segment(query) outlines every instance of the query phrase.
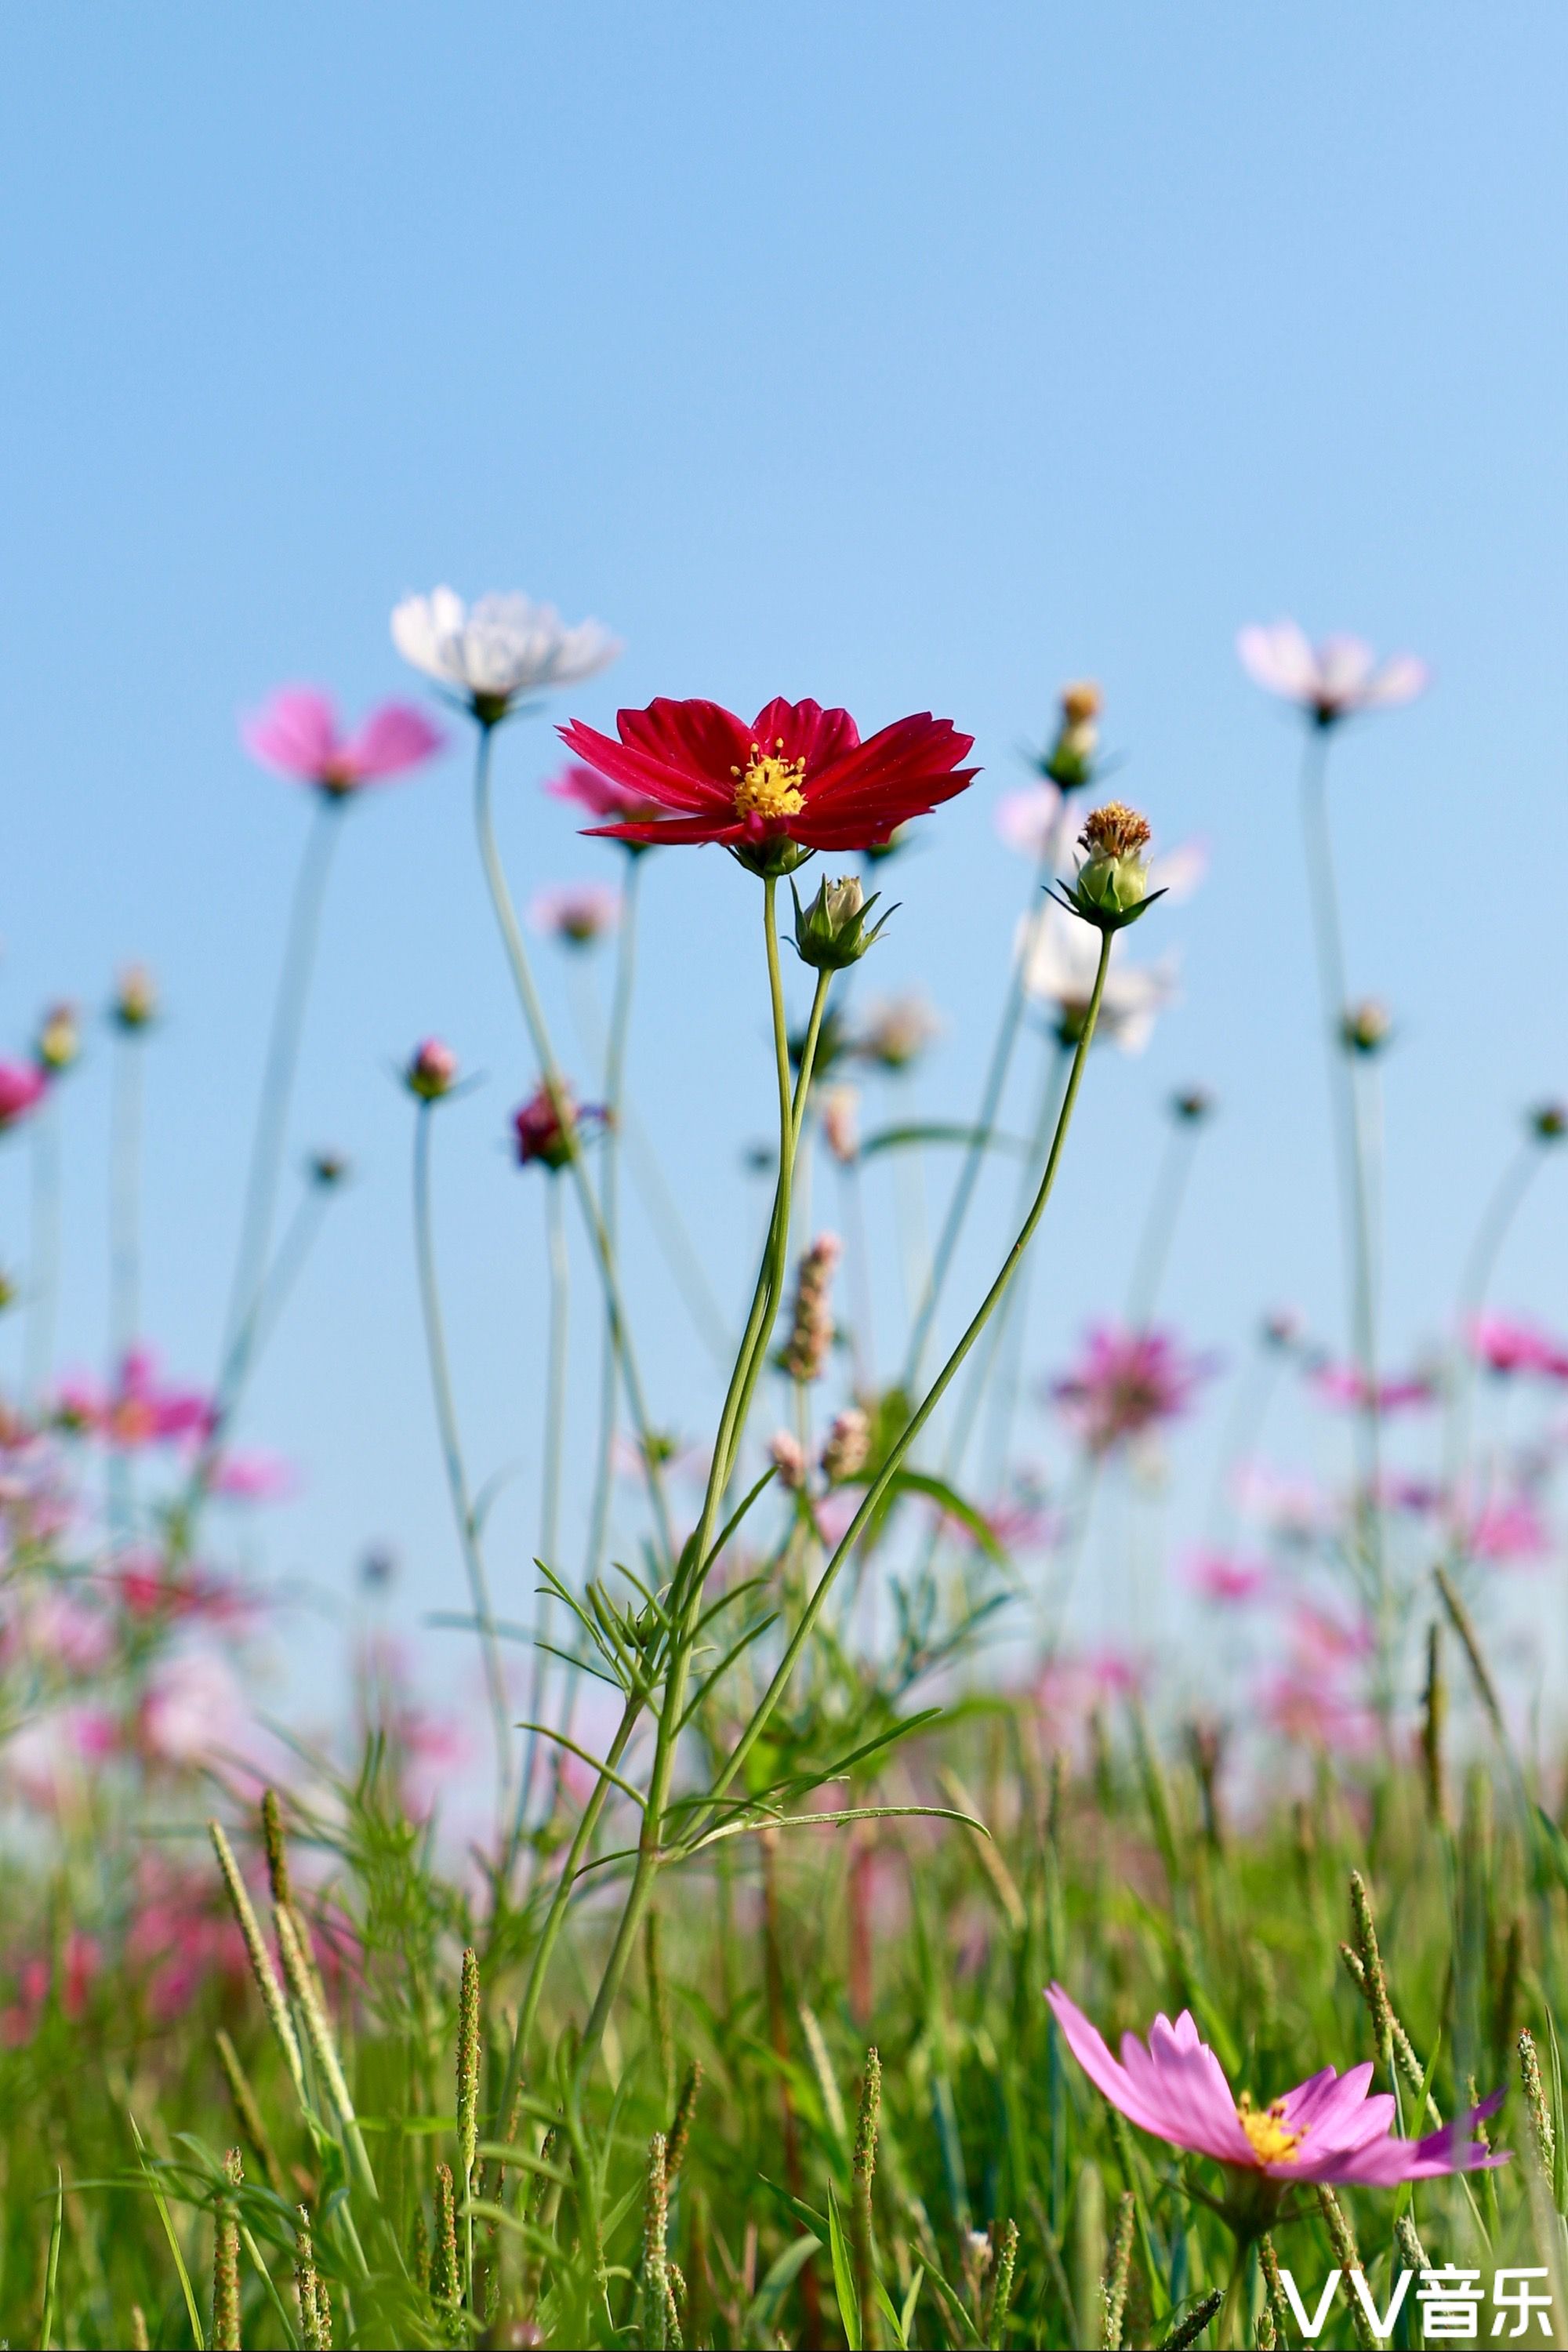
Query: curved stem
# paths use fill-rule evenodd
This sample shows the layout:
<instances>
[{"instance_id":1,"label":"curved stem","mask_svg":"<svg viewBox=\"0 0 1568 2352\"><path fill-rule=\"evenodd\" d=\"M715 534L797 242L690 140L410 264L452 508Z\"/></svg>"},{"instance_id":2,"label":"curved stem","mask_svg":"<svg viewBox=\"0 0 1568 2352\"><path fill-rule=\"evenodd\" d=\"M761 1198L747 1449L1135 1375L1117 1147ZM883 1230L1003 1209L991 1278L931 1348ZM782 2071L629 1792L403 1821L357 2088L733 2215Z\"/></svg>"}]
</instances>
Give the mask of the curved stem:
<instances>
[{"instance_id":1,"label":"curved stem","mask_svg":"<svg viewBox=\"0 0 1568 2352\"><path fill-rule=\"evenodd\" d=\"M590 2074L662 1862L664 1822L684 1712L692 1652L721 1502L740 1447L746 1417L782 1292L788 1253L794 1168L831 975L819 972L798 1078L792 1087L776 919L776 877L763 877L763 929L773 1027L779 1111L779 1166L773 1219L751 1310L721 1417L700 1517L669 1599L673 1627L636 1870L584 2033L576 2068L579 2084Z\"/></svg>"},{"instance_id":2,"label":"curved stem","mask_svg":"<svg viewBox=\"0 0 1568 2352\"><path fill-rule=\"evenodd\" d=\"M223 1355L226 1361L255 1298L270 1250L288 1123L305 1014L319 940L325 888L347 799L321 793L302 848L288 926L250 1157L237 1257L225 1328Z\"/></svg>"},{"instance_id":3,"label":"curved stem","mask_svg":"<svg viewBox=\"0 0 1568 2352\"><path fill-rule=\"evenodd\" d=\"M1044 919L1043 903L1035 906L1016 954L977 1111L974 1131L963 1160L911 1331L902 1378L906 1393L914 1388L952 1263L973 1199L987 1142L997 1118L1024 1009L1026 974L1037 930ZM1046 887L1054 873L1062 825L1059 816L1036 877L1037 887Z\"/></svg>"},{"instance_id":4,"label":"curved stem","mask_svg":"<svg viewBox=\"0 0 1568 2352\"><path fill-rule=\"evenodd\" d=\"M421 1304L437 1421L450 1500L468 1580L473 1611L479 1625L496 1747L500 1819L505 1820L507 1793L510 1784L509 1709L486 1570L468 1485L450 1380L435 1257L430 1204L430 1164L431 1102L422 1100L417 1106L414 1158L415 1237Z\"/></svg>"},{"instance_id":5,"label":"curved stem","mask_svg":"<svg viewBox=\"0 0 1568 2352\"><path fill-rule=\"evenodd\" d=\"M546 1088L558 1108L562 1130L572 1149L568 1165L605 1294L606 1307L631 1414L637 1433L652 1508L667 1559L674 1559L674 1543L658 1458L609 1241L588 1178L573 1122L567 1114L564 1083L551 1041L494 832L491 795L492 725L479 721L475 774L475 820L480 859L516 992Z\"/></svg>"},{"instance_id":6,"label":"curved stem","mask_svg":"<svg viewBox=\"0 0 1568 2352\"><path fill-rule=\"evenodd\" d=\"M1078 1044L1046 1168L1027 1216L984 1300L905 1429L889 1453L819 1580L759 1706L710 1793L710 1808L719 1803L742 1769L784 1690L839 1571L885 1495L894 1476L1006 1292L1037 1228L1052 1191L1100 1011L1112 935L1102 933L1094 988Z\"/></svg>"},{"instance_id":7,"label":"curved stem","mask_svg":"<svg viewBox=\"0 0 1568 2352\"><path fill-rule=\"evenodd\" d=\"M1195 1150L1198 1122L1179 1117L1169 1131L1150 1200L1128 1289L1124 1318L1129 1328L1142 1335L1152 1322L1174 1237Z\"/></svg>"}]
</instances>

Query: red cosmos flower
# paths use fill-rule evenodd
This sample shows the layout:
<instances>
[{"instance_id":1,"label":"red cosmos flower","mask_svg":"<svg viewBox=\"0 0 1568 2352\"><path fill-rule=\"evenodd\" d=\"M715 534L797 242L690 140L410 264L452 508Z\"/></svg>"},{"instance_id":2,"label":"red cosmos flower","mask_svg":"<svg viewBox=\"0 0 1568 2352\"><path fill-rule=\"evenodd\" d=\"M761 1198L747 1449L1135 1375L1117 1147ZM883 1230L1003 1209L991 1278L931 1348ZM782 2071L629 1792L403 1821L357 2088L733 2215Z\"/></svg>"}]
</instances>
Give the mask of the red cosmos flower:
<instances>
[{"instance_id":1,"label":"red cosmos flower","mask_svg":"<svg viewBox=\"0 0 1568 2352\"><path fill-rule=\"evenodd\" d=\"M712 701L660 698L643 710L617 713L618 741L576 721L559 730L571 751L597 772L669 813L587 829L637 844L721 842L756 871L784 872L813 850L861 850L886 843L897 826L961 793L979 771L959 767L973 740L926 712L895 721L865 741L847 710L774 698L750 725Z\"/></svg>"}]
</instances>

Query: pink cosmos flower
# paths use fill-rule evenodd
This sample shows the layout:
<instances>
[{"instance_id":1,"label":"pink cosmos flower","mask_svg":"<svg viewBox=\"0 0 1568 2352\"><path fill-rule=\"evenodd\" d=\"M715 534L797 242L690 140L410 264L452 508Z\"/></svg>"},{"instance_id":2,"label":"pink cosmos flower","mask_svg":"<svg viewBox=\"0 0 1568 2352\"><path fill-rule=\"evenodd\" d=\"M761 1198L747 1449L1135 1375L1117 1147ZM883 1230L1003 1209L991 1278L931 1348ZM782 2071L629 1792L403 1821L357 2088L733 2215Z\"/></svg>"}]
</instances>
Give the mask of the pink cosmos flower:
<instances>
[{"instance_id":1,"label":"pink cosmos flower","mask_svg":"<svg viewBox=\"0 0 1568 2352\"><path fill-rule=\"evenodd\" d=\"M1249 625L1238 633L1236 650L1249 677L1267 691L1301 706L1323 728L1352 713L1408 703L1423 692L1430 679L1426 665L1411 654L1395 655L1380 666L1372 646L1353 635L1337 635L1313 645L1296 623L1286 618L1269 625Z\"/></svg>"},{"instance_id":2,"label":"pink cosmos flower","mask_svg":"<svg viewBox=\"0 0 1568 2352\"><path fill-rule=\"evenodd\" d=\"M1267 1590L1270 1580L1267 1566L1235 1555L1211 1550L1199 1551L1188 1565L1187 1580L1193 1590L1204 1598L1217 1603L1242 1603L1258 1599Z\"/></svg>"},{"instance_id":3,"label":"pink cosmos flower","mask_svg":"<svg viewBox=\"0 0 1568 2352\"><path fill-rule=\"evenodd\" d=\"M142 1741L153 1755L175 1767L200 1765L237 1746L248 1720L238 1680L226 1661L210 1654L192 1653L169 1658L162 1664L143 1699L140 1722Z\"/></svg>"},{"instance_id":4,"label":"pink cosmos flower","mask_svg":"<svg viewBox=\"0 0 1568 2352\"><path fill-rule=\"evenodd\" d=\"M603 774L583 762L569 762L558 777L543 787L550 795L576 805L596 818L620 822L648 822L663 816L662 805L635 786ZM626 846L638 851L647 845L629 842Z\"/></svg>"},{"instance_id":5,"label":"pink cosmos flower","mask_svg":"<svg viewBox=\"0 0 1568 2352\"><path fill-rule=\"evenodd\" d=\"M57 1398L57 1415L66 1427L97 1435L112 1447L132 1452L150 1444L183 1440L202 1441L211 1433L216 1419L213 1401L199 1391L163 1386L158 1378L156 1357L146 1348L127 1350L113 1388L106 1392L83 1380L62 1381Z\"/></svg>"},{"instance_id":6,"label":"pink cosmos flower","mask_svg":"<svg viewBox=\"0 0 1568 2352\"><path fill-rule=\"evenodd\" d=\"M31 1063L0 1061L0 1134L15 1126L37 1107L47 1090L47 1074Z\"/></svg>"},{"instance_id":7,"label":"pink cosmos flower","mask_svg":"<svg viewBox=\"0 0 1568 2352\"><path fill-rule=\"evenodd\" d=\"M610 886L590 882L552 886L537 892L529 906L529 919L533 930L573 947L589 946L618 925L621 912L621 894Z\"/></svg>"},{"instance_id":8,"label":"pink cosmos flower","mask_svg":"<svg viewBox=\"0 0 1568 2352\"><path fill-rule=\"evenodd\" d=\"M1539 1559L1546 1556L1552 1547L1549 1531L1536 1502L1526 1493L1493 1497L1482 1505L1463 1532L1463 1542L1471 1557L1500 1566Z\"/></svg>"},{"instance_id":9,"label":"pink cosmos flower","mask_svg":"<svg viewBox=\"0 0 1568 2352\"><path fill-rule=\"evenodd\" d=\"M297 1480L293 1465L280 1457L258 1451L224 1453L207 1475L207 1490L214 1496L237 1502L260 1504L275 1503L289 1498L296 1490Z\"/></svg>"},{"instance_id":10,"label":"pink cosmos flower","mask_svg":"<svg viewBox=\"0 0 1568 2352\"><path fill-rule=\"evenodd\" d=\"M1416 1374L1380 1381L1372 1390L1357 1367L1330 1365L1322 1366L1312 1374L1313 1385L1323 1402L1338 1407L1363 1409L1374 1402L1377 1412L1384 1414L1432 1403L1436 1394L1436 1384L1429 1375Z\"/></svg>"},{"instance_id":11,"label":"pink cosmos flower","mask_svg":"<svg viewBox=\"0 0 1568 2352\"><path fill-rule=\"evenodd\" d=\"M1568 1380L1568 1350L1539 1328L1522 1319L1494 1313L1473 1318L1466 1332L1467 1342L1478 1361L1500 1377L1521 1372Z\"/></svg>"},{"instance_id":12,"label":"pink cosmos flower","mask_svg":"<svg viewBox=\"0 0 1568 2352\"><path fill-rule=\"evenodd\" d=\"M1475 2124L1497 2110L1502 2091L1417 2142L1393 2136L1396 2103L1391 2094L1369 2094L1373 2066L1364 2061L1342 2074L1327 2066L1263 2109L1234 2096L1216 2055L1200 2038L1190 2012L1184 2011L1174 2023L1157 2014L1145 2044L1130 2032L1123 2036L1120 2063L1098 2031L1057 1983L1045 1995L1070 2050L1100 2092L1131 2122L1153 2136L1247 2174L1260 2174L1282 2186L1294 2182L1391 2187L1405 2181L1497 2166L1510 2159L1468 2137Z\"/></svg>"},{"instance_id":13,"label":"pink cosmos flower","mask_svg":"<svg viewBox=\"0 0 1568 2352\"><path fill-rule=\"evenodd\" d=\"M384 781L421 764L443 746L444 737L417 707L391 700L375 708L351 734L342 731L332 698L313 687L291 687L278 690L264 707L241 720L241 737L252 756L276 771L315 786L331 798L344 798L368 783Z\"/></svg>"},{"instance_id":14,"label":"pink cosmos flower","mask_svg":"<svg viewBox=\"0 0 1568 2352\"><path fill-rule=\"evenodd\" d=\"M1090 1328L1078 1367L1052 1385L1050 1393L1083 1443L1093 1453L1105 1454L1185 1412L1203 1380L1215 1369L1213 1359L1187 1356L1172 1335L1157 1330L1134 1331L1102 1323Z\"/></svg>"}]
</instances>

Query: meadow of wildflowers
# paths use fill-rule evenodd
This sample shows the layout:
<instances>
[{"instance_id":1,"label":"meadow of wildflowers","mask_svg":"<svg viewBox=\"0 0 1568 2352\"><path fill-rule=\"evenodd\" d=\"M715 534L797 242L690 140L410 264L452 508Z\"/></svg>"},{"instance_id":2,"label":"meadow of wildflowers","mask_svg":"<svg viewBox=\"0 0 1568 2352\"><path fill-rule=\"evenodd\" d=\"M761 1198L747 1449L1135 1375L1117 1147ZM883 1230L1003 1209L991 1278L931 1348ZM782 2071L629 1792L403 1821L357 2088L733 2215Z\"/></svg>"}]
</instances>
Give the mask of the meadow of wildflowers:
<instances>
[{"instance_id":1,"label":"meadow of wildflowers","mask_svg":"<svg viewBox=\"0 0 1568 2352\"><path fill-rule=\"evenodd\" d=\"M1306 1319L1261 1306L1252 1358L1232 1365L1161 1318L1192 1167L1217 1107L1198 1086L1177 1094L1104 1310L1058 1360L1034 1360L1026 1300L1083 1236L1052 1231L1054 1182L1106 1052L1137 1053L1178 988L1177 911L1203 868L1113 787L1096 685L1068 683L1027 787L999 801L998 832L1026 866L1016 932L992 943L995 1020L942 1118L885 1118L881 1087L921 1061L938 1017L924 999L847 997L847 978L897 921L900 867L978 774L960 713L867 723L813 701L656 700L602 731L571 717L572 690L616 659L611 631L509 592L466 602L447 586L397 606L391 638L430 697L386 701L346 729L326 693L289 685L241 721L247 751L309 793L216 1367L167 1367L144 1328L140 1278L142 1084L163 1017L153 977L126 970L103 1010L111 1080L110 1360L89 1374L58 1360L57 1097L83 1051L87 1014L58 1003L0 1066L0 1150L33 1155L32 1225L11 1242L23 1375L0 1407L0 1751L6 1931L0 1950L0 2329L39 2345L1079 2346L1568 2340L1568 2166L1558 2030L1568 1976L1564 1726L1542 1685L1568 1343L1492 1287L1511 1220L1568 1131L1557 1103L1522 1104L1467 1261L1441 1277L1429 1354L1389 1362L1381 1316L1380 1077L1398 1024L1349 991L1334 862L1336 741L1424 692L1422 663L1280 623L1240 631L1245 672L1294 709L1343 1290ZM520 1180L542 1189L548 1306L537 1555L497 1540L491 1467L470 1454L443 1298L437 1197L467 1072L458 1041L412 1039L393 1078L407 1097L411 1251L425 1345L406 1388L430 1413L463 1580L440 1617L473 1644L482 1706L454 1725L404 1649L367 1635L331 1729L301 1731L260 1672L276 1601L238 1530L289 1475L252 1444L252 1381L348 1168L327 1153L292 1168L290 1111L335 847L362 795L417 774L443 746L470 761L475 851L531 1069L508 1130ZM754 1158L770 1196L742 1311L726 1327L681 1169L637 1158L626 1077L645 861L697 856L751 907L775 1127ZM626 1192L643 1191L725 1370L711 1428L648 1386L649 1343L627 1304ZM525 742L601 864L572 884L502 860L492 795ZM1201 1545L1153 1559L1141 1511L1175 1425L1204 1417L1216 1465ZM889 1162L921 1173L935 1213L905 1254L903 1328L887 1329L866 1171ZM600 1052L564 1054L534 971L542 954L608 961L611 1013ZM566 1429L573 1320L599 1350L593 1429ZM1285 1391L1316 1433L1315 1472L1279 1467L1268 1439ZM921 941L931 987L986 941ZM594 1270L590 1299L568 1294L574 1242Z\"/></svg>"}]
</instances>

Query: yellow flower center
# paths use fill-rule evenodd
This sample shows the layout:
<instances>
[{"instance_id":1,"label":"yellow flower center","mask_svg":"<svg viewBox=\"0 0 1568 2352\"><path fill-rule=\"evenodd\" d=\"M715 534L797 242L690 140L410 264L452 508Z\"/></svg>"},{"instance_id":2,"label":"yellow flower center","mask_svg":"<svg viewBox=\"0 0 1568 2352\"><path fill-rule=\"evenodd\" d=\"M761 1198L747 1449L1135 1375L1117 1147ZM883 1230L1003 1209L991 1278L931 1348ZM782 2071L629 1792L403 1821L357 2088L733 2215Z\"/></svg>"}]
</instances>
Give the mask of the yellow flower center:
<instances>
[{"instance_id":1,"label":"yellow flower center","mask_svg":"<svg viewBox=\"0 0 1568 2352\"><path fill-rule=\"evenodd\" d=\"M734 801L737 814L744 818L754 814L771 822L797 814L805 804L801 787L805 771L804 758L792 761L784 759L784 739L779 738L771 752L762 752L755 741L751 746L751 759L743 771L734 766L731 772L735 780Z\"/></svg>"},{"instance_id":2,"label":"yellow flower center","mask_svg":"<svg viewBox=\"0 0 1568 2352\"><path fill-rule=\"evenodd\" d=\"M1237 2110L1237 2118L1249 2141L1260 2165L1292 2161L1300 2144L1307 2135L1307 2126L1292 2131L1283 2122L1285 2101L1277 2099L1264 2112L1254 2109L1249 2094L1244 2093Z\"/></svg>"}]
</instances>

